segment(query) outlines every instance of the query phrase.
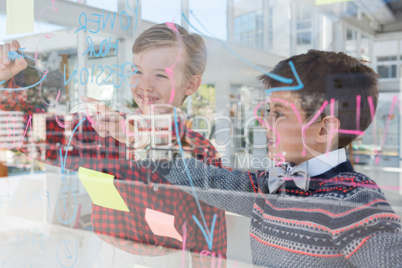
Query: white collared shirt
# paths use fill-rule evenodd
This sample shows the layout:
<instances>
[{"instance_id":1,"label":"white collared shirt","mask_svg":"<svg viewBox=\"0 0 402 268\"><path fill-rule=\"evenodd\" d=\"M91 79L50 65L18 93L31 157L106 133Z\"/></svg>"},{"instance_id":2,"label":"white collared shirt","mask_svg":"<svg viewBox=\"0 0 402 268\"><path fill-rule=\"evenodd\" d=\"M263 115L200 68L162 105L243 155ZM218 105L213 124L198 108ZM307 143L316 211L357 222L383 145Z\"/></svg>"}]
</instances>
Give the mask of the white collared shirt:
<instances>
[{"instance_id":1,"label":"white collared shirt","mask_svg":"<svg viewBox=\"0 0 402 268\"><path fill-rule=\"evenodd\" d=\"M347 160L346 156L346 152L344 148L342 148L323 154L322 154L313 158L304 163L307 165L307 171L310 177L313 177L326 172L331 169L344 162Z\"/></svg>"},{"instance_id":2,"label":"white collared shirt","mask_svg":"<svg viewBox=\"0 0 402 268\"><path fill-rule=\"evenodd\" d=\"M298 165L302 165L306 167L307 167L307 172L311 178L320 174L324 173L340 164L346 161L346 152L344 148L343 148L323 154L322 154L304 162ZM288 169L288 171L293 169L294 167Z\"/></svg>"}]
</instances>

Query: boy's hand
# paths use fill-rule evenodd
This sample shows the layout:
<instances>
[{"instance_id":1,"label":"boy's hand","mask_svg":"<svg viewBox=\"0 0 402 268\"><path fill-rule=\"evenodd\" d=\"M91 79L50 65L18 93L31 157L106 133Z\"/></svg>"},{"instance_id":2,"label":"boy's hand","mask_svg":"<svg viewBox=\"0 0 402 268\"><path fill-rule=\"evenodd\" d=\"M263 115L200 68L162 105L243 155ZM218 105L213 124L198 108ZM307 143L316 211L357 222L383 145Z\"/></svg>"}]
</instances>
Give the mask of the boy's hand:
<instances>
[{"instance_id":1,"label":"boy's hand","mask_svg":"<svg viewBox=\"0 0 402 268\"><path fill-rule=\"evenodd\" d=\"M8 59L8 55L10 51L15 51L16 53L20 47L20 45L18 41L14 40L10 43L5 43L4 45L0 45L0 83L3 81L7 81L9 80L22 71L27 68L27 63L24 58L20 57L19 57L15 60L10 60Z\"/></svg>"},{"instance_id":2,"label":"boy's hand","mask_svg":"<svg viewBox=\"0 0 402 268\"><path fill-rule=\"evenodd\" d=\"M125 125L125 118L116 111L109 107L104 103L92 98L84 96L81 96L81 100L89 104L93 105L96 111L95 115L91 116L88 111L86 116L89 116L92 126L99 135L104 138L109 137L109 136L122 143L129 143L131 144L135 142L135 138L134 135L128 134L128 129L132 130L133 129L132 125Z\"/></svg>"}]
</instances>

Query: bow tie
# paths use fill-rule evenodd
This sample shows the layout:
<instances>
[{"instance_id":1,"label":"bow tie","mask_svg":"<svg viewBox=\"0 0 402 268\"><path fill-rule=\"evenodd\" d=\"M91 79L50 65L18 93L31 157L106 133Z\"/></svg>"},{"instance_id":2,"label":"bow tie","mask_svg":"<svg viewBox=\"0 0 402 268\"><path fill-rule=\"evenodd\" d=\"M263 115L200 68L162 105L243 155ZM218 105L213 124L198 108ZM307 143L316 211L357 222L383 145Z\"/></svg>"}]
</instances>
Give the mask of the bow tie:
<instances>
[{"instance_id":1,"label":"bow tie","mask_svg":"<svg viewBox=\"0 0 402 268\"><path fill-rule=\"evenodd\" d=\"M307 171L307 163L303 161L303 163L295 167L289 171L287 171L289 165L285 164L279 167L275 167L269 170L269 176L268 185L270 193L272 193L276 191L284 184L286 180L293 180L297 187L304 190L308 190L310 181Z\"/></svg>"}]
</instances>

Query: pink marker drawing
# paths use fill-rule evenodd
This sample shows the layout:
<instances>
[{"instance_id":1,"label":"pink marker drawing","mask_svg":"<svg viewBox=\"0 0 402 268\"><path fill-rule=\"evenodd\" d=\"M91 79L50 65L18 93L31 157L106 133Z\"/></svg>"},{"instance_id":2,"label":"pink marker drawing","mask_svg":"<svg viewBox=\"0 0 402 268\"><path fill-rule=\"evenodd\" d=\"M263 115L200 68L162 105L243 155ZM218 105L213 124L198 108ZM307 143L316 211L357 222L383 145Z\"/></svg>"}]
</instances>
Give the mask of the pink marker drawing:
<instances>
[{"instance_id":1,"label":"pink marker drawing","mask_svg":"<svg viewBox=\"0 0 402 268\"><path fill-rule=\"evenodd\" d=\"M326 152L327 156L328 154L331 149L331 147L332 141L336 133L352 135L364 135L364 132L359 130L360 128L361 100L361 96L359 95L357 96L356 97L356 124L357 128L356 130L338 129L331 129L330 132L329 137L330 142L327 145ZM331 116L335 116L335 99L331 99L330 106L330 110Z\"/></svg>"},{"instance_id":2,"label":"pink marker drawing","mask_svg":"<svg viewBox=\"0 0 402 268\"><path fill-rule=\"evenodd\" d=\"M58 12L58 8L55 4L55 2L56 1L52 0L52 4L44 7L39 13L37 17L37 21L40 21L41 16L49 9L50 9L54 12ZM54 36L51 33L49 34L44 34L44 36L48 39L52 38ZM35 59L37 59L37 53L35 53ZM38 26L40 29L40 24Z\"/></svg>"},{"instance_id":3,"label":"pink marker drawing","mask_svg":"<svg viewBox=\"0 0 402 268\"><path fill-rule=\"evenodd\" d=\"M359 130L360 130L360 121L361 105L361 95L357 95L359 96L356 96L356 129Z\"/></svg>"},{"instance_id":4,"label":"pink marker drawing","mask_svg":"<svg viewBox=\"0 0 402 268\"><path fill-rule=\"evenodd\" d=\"M200 259L203 260L201 259L205 256L212 256L211 263L211 268L215 268L215 259L216 253L214 252L211 253L210 251L206 250L202 250L200 253ZM217 264L218 262L218 268L222 267L221 266L222 258L222 254L219 253L218 255L218 259Z\"/></svg>"},{"instance_id":5,"label":"pink marker drawing","mask_svg":"<svg viewBox=\"0 0 402 268\"><path fill-rule=\"evenodd\" d=\"M307 124L303 124L302 129L302 137L303 147L302 156L305 156L306 154L306 149L307 145L305 141L305 132L308 127L312 125L315 121L323 112L325 108L328 104L328 101L325 101L322 105L318 112L316 112L316 113L313 117Z\"/></svg>"},{"instance_id":6,"label":"pink marker drawing","mask_svg":"<svg viewBox=\"0 0 402 268\"><path fill-rule=\"evenodd\" d=\"M181 263L180 267L183 268L185 267L185 257L186 253L185 255L186 245L186 239L187 231L185 223L182 226L183 241L182 246L182 252Z\"/></svg>"},{"instance_id":7,"label":"pink marker drawing","mask_svg":"<svg viewBox=\"0 0 402 268\"><path fill-rule=\"evenodd\" d=\"M398 96L394 96L391 105L388 116L387 117L386 125L385 126L383 138L380 145L381 151L377 156L375 162L377 164L379 164L381 153L382 155L382 149L383 149L385 144L386 138L388 131L389 125L392 118L393 112L394 114L394 110L396 103L399 101L397 97Z\"/></svg>"},{"instance_id":8,"label":"pink marker drawing","mask_svg":"<svg viewBox=\"0 0 402 268\"><path fill-rule=\"evenodd\" d=\"M298 120L301 126L303 125L303 123L301 119L301 117L294 104L295 103L291 103L291 107L294 112L295 113Z\"/></svg>"},{"instance_id":9,"label":"pink marker drawing","mask_svg":"<svg viewBox=\"0 0 402 268\"><path fill-rule=\"evenodd\" d=\"M367 96L369 97L367 98L370 110L371 117L372 123L372 133L373 137L374 145L377 145L377 134L376 125L375 114L375 110L372 97L371 96ZM379 152L375 149L374 152L375 155Z\"/></svg>"},{"instance_id":10,"label":"pink marker drawing","mask_svg":"<svg viewBox=\"0 0 402 268\"><path fill-rule=\"evenodd\" d=\"M279 153L277 154L276 154L274 159L275 159L276 164L275 165L277 166L281 166L284 162L285 164L285 158L283 154Z\"/></svg>"},{"instance_id":11,"label":"pink marker drawing","mask_svg":"<svg viewBox=\"0 0 402 268\"><path fill-rule=\"evenodd\" d=\"M8 119L6 127L9 132L11 132L7 137L11 136L9 135L14 135L14 145L10 147L5 147L6 149L10 149L17 148L15 144L16 144L15 135L15 119L11 114ZM29 127L30 127L32 123L31 124L32 119L32 115L30 115L28 119L28 121L27 125L25 129L22 137L19 144L18 149L20 149L22 145L23 141L26 136L27 131ZM8 125L10 117L13 117L14 127L13 126L13 131L11 131ZM0 148L4 146L1 143L0 142Z\"/></svg>"},{"instance_id":12,"label":"pink marker drawing","mask_svg":"<svg viewBox=\"0 0 402 268\"><path fill-rule=\"evenodd\" d=\"M257 114L259 108L263 105L270 102L276 102L274 101L285 103L283 104L288 105L288 102L282 99L274 98L273 98L266 101L259 103L254 110L254 116L257 121L263 126L264 126L269 130L273 132L276 138L276 145L277 147L280 141L280 136L277 132L266 120L262 120Z\"/></svg>"},{"instance_id":13,"label":"pink marker drawing","mask_svg":"<svg viewBox=\"0 0 402 268\"><path fill-rule=\"evenodd\" d=\"M179 51L178 55L175 61L170 67L166 68L165 67L165 72L166 72L171 82L172 88L171 96L170 97L169 103L170 105L173 101L175 94L175 85L173 68L175 68L175 67L180 60L182 53L182 40L180 35L177 29L174 24L175 23L171 23L167 22L166 24L176 35L178 41Z\"/></svg>"},{"instance_id":14,"label":"pink marker drawing","mask_svg":"<svg viewBox=\"0 0 402 268\"><path fill-rule=\"evenodd\" d=\"M72 125L71 121L70 124L67 125L67 124L60 123L62 122L59 120L57 115L55 115L55 119L58 125L62 128L71 127L71 123ZM61 91L60 93L60 89L59 91L55 101L55 106L57 112L58 109L58 101Z\"/></svg>"}]
</instances>

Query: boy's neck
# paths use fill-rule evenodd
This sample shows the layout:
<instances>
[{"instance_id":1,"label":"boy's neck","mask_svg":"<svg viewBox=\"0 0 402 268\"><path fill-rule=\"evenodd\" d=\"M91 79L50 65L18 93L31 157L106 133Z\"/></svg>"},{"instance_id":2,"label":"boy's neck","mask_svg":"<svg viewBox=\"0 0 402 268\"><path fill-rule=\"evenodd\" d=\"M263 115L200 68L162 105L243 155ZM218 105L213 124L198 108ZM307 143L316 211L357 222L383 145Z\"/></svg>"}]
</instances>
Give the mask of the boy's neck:
<instances>
[{"instance_id":1,"label":"boy's neck","mask_svg":"<svg viewBox=\"0 0 402 268\"><path fill-rule=\"evenodd\" d=\"M324 153L311 158L299 164L307 163L308 170L309 176L313 177L314 176L321 174L329 170L346 161L347 160L346 156L346 152L344 148L339 148L341 149L335 149L329 152Z\"/></svg>"}]
</instances>

